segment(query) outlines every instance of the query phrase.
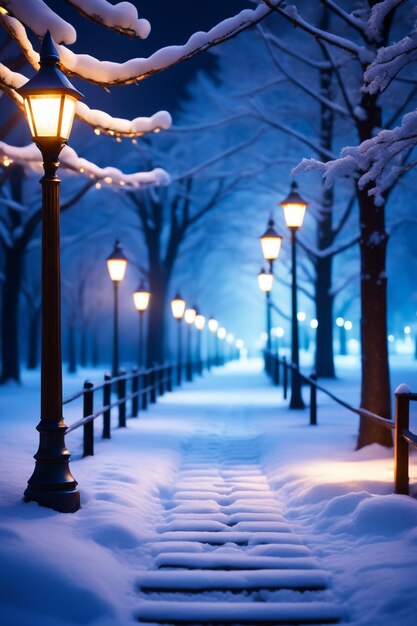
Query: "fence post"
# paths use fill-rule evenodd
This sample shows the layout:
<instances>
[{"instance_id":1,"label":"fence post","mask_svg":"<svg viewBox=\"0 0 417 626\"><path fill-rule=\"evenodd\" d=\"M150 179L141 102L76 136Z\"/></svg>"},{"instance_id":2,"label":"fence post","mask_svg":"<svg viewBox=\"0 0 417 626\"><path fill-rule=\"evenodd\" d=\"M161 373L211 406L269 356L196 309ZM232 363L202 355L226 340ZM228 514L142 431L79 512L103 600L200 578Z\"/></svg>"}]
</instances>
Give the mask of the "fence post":
<instances>
[{"instance_id":1,"label":"fence post","mask_svg":"<svg viewBox=\"0 0 417 626\"><path fill-rule=\"evenodd\" d=\"M172 392L173 386L173 369L172 364L168 364L167 369L167 390L168 392Z\"/></svg>"},{"instance_id":2,"label":"fence post","mask_svg":"<svg viewBox=\"0 0 417 626\"><path fill-rule=\"evenodd\" d=\"M285 401L287 399L288 383L288 366L286 361L286 357L284 355L283 360L283 397Z\"/></svg>"},{"instance_id":3,"label":"fence post","mask_svg":"<svg viewBox=\"0 0 417 626\"><path fill-rule=\"evenodd\" d=\"M127 374L125 370L119 370L119 377L122 377L117 381L118 401L122 400L119 405L119 427L126 427L126 378L123 377Z\"/></svg>"},{"instance_id":4,"label":"fence post","mask_svg":"<svg viewBox=\"0 0 417 626\"><path fill-rule=\"evenodd\" d=\"M157 365L154 363L149 373L150 395L150 402L152 403L156 403L156 369Z\"/></svg>"},{"instance_id":5,"label":"fence post","mask_svg":"<svg viewBox=\"0 0 417 626\"><path fill-rule=\"evenodd\" d=\"M310 425L317 425L317 389L314 384L310 384ZM310 376L312 381L317 381L317 375L315 371L313 371Z\"/></svg>"},{"instance_id":6,"label":"fence post","mask_svg":"<svg viewBox=\"0 0 417 626\"><path fill-rule=\"evenodd\" d=\"M409 455L408 444L403 437L402 433L404 429L409 429L409 395L410 391L407 386L403 385L396 389L395 398L395 416L394 449L394 471L395 493L409 495Z\"/></svg>"},{"instance_id":7,"label":"fence post","mask_svg":"<svg viewBox=\"0 0 417 626\"><path fill-rule=\"evenodd\" d=\"M147 372L143 370L142 375L142 408L143 410L147 410L148 404L148 395L149 377Z\"/></svg>"},{"instance_id":8,"label":"fence post","mask_svg":"<svg viewBox=\"0 0 417 626\"><path fill-rule=\"evenodd\" d=\"M110 407L111 401L111 378L110 374L105 374L104 378L103 395L103 407ZM103 431L102 435L103 439L111 439L111 432L110 428L111 422L111 408L103 409Z\"/></svg>"},{"instance_id":9,"label":"fence post","mask_svg":"<svg viewBox=\"0 0 417 626\"><path fill-rule=\"evenodd\" d=\"M165 389L165 381L166 365L164 364L159 367L159 394L160 396L164 395Z\"/></svg>"},{"instance_id":10,"label":"fence post","mask_svg":"<svg viewBox=\"0 0 417 626\"><path fill-rule=\"evenodd\" d=\"M276 354L273 358L273 366L274 364L273 371L273 381L276 386L278 386L280 381L280 365L279 358Z\"/></svg>"},{"instance_id":11,"label":"fence post","mask_svg":"<svg viewBox=\"0 0 417 626\"><path fill-rule=\"evenodd\" d=\"M139 401L137 393L139 389L139 374L137 368L133 368L132 387L132 394L134 394L132 398L132 417L137 417L139 408Z\"/></svg>"},{"instance_id":12,"label":"fence post","mask_svg":"<svg viewBox=\"0 0 417 626\"><path fill-rule=\"evenodd\" d=\"M94 420L91 420L83 425L83 457L91 455L94 455ZM93 409L94 387L93 383L89 381L85 381L84 385L83 408L83 418L93 415Z\"/></svg>"}]
</instances>

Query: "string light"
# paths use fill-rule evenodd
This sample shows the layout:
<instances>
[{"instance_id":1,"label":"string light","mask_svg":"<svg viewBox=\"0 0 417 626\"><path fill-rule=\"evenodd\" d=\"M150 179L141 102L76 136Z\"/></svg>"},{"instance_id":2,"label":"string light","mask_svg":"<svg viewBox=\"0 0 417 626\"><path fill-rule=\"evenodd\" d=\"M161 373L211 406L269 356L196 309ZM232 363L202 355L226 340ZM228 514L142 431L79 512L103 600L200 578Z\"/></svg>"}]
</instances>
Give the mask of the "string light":
<instances>
[{"instance_id":1,"label":"string light","mask_svg":"<svg viewBox=\"0 0 417 626\"><path fill-rule=\"evenodd\" d=\"M95 184L95 188L99 190L99 188L100 190L102 186L100 182L98 182Z\"/></svg>"},{"instance_id":2,"label":"string light","mask_svg":"<svg viewBox=\"0 0 417 626\"><path fill-rule=\"evenodd\" d=\"M96 129L95 127L94 132L97 136L101 134L101 132L97 127Z\"/></svg>"}]
</instances>

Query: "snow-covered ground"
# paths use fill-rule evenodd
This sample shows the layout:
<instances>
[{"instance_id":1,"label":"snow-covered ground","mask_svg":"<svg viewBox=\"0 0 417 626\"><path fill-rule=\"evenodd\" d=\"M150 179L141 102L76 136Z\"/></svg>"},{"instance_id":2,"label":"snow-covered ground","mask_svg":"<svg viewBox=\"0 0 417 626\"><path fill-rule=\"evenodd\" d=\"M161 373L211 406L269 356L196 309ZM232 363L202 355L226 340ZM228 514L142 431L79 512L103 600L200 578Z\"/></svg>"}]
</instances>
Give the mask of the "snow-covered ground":
<instances>
[{"instance_id":1,"label":"snow-covered ground","mask_svg":"<svg viewBox=\"0 0 417 626\"><path fill-rule=\"evenodd\" d=\"M228 365L162 398L138 419L129 419L127 429L113 431L111 441L97 441L95 457L81 459L80 431L69 434L67 444L73 454L71 469L80 486L82 507L76 514L60 514L20 500L33 466L39 399L37 375L26 376L23 387L9 386L0 389L1 418L0 527L0 624L7 626L124 626L135 623L142 601L138 592L139 583L156 566L161 528L166 521L166 507L191 467L198 476L197 461L200 456L213 465L206 478L201 471L202 494L191 496L196 499L213 490L213 513L196 517L195 531L209 531L224 518L216 488L207 484L217 475L218 448L230 455L222 475L230 477L230 464L255 458L275 505L265 519L281 516L320 562L320 568L330 573L332 597L349 623L358 626L413 626L417 612L415 581L417 574L417 504L413 498L392 495L393 451L374 446L354 452L357 418L319 394L318 427L308 427L308 411L288 411L280 393L263 375L261 362L255 360ZM325 385L356 405L358 401L358 369L356 360L348 358L339 364L340 378ZM400 356L393 364L393 383L406 382L413 390L417 389L417 366ZM67 395L82 386L80 376L65 379L65 391ZM80 416L78 405L65 411L68 425ZM182 547L182 559L193 559L193 552L186 540ZM206 560L227 557L212 549L203 555ZM417 462L413 458L410 479L417 487ZM181 511L168 522L181 531ZM240 511L237 523L250 531L251 525ZM260 548L253 547L250 554L259 558ZM209 599L217 603L216 592ZM192 607L198 616L198 602ZM192 582L198 586L198 575Z\"/></svg>"}]
</instances>

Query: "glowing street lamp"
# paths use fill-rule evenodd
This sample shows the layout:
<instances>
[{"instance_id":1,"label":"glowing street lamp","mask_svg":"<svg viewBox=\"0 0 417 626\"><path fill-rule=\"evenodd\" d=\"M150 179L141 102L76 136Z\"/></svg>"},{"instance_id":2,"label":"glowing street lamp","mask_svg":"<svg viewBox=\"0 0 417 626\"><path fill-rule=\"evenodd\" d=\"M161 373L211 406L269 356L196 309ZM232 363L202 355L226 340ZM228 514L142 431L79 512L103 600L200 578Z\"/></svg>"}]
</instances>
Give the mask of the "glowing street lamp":
<instances>
[{"instance_id":1,"label":"glowing street lamp","mask_svg":"<svg viewBox=\"0 0 417 626\"><path fill-rule=\"evenodd\" d=\"M264 234L260 238L261 245L264 258L269 263L269 267L272 274L273 265L274 261L278 258L281 247L282 237L278 235L274 227L274 222L271 218L268 223L268 227Z\"/></svg>"},{"instance_id":2,"label":"glowing street lamp","mask_svg":"<svg viewBox=\"0 0 417 626\"><path fill-rule=\"evenodd\" d=\"M32 139L37 145L43 157L44 176L41 181L42 191L42 350L41 373L41 417L37 429L39 433L39 447L35 456L36 464L24 494L25 501L36 501L41 505L63 512L74 512L80 507L80 498L76 482L70 471L69 464L70 455L65 444L65 433L67 429L62 416L62 381L60 259L60 181L56 175L59 165L59 155L69 138L75 112L76 102L82 98L82 94L76 90L59 68L59 56L48 30L43 40L40 52L40 68L36 75L16 91L22 96Z\"/></svg>"},{"instance_id":3,"label":"glowing street lamp","mask_svg":"<svg viewBox=\"0 0 417 626\"><path fill-rule=\"evenodd\" d=\"M193 368L192 364L191 347L191 334L197 312L196 307L191 307L186 309L184 313L184 320L187 325L186 346L186 380L191 383L192 380Z\"/></svg>"},{"instance_id":4,"label":"glowing street lamp","mask_svg":"<svg viewBox=\"0 0 417 626\"><path fill-rule=\"evenodd\" d=\"M202 332L205 326L205 316L201 315L197 310L197 314L194 321L195 326L198 332L197 335L197 370L201 375L203 367L202 360Z\"/></svg>"},{"instance_id":5,"label":"glowing street lamp","mask_svg":"<svg viewBox=\"0 0 417 626\"><path fill-rule=\"evenodd\" d=\"M178 361L177 364L177 384L181 386L182 378L182 345L181 322L184 316L186 306L186 302L182 298L178 293L171 302L171 308L173 317L177 320L178 324L178 333L177 356Z\"/></svg>"},{"instance_id":6,"label":"glowing street lamp","mask_svg":"<svg viewBox=\"0 0 417 626\"><path fill-rule=\"evenodd\" d=\"M339 329L339 354L343 356L347 355L347 343L346 338L345 319L340 316L336 318L336 325Z\"/></svg>"},{"instance_id":7,"label":"glowing street lamp","mask_svg":"<svg viewBox=\"0 0 417 626\"><path fill-rule=\"evenodd\" d=\"M292 290L291 294L292 310L292 349L291 358L296 370L292 370L291 383L291 393L290 408L304 408L304 404L301 393L301 380L298 374L299 366L299 342L297 312L297 284L296 261L296 232L302 225L307 205L298 192L297 184L294 181L291 185L291 190L289 194L280 204L283 209L285 222L291 233L292 261Z\"/></svg>"},{"instance_id":8,"label":"glowing street lamp","mask_svg":"<svg viewBox=\"0 0 417 626\"><path fill-rule=\"evenodd\" d=\"M274 281L274 276L272 271L266 272L262 267L257 277L260 290L264 292L266 296L266 319L267 339L266 348L267 352L271 352L272 345L271 344L271 331L272 323L271 304L271 300L270 293L272 289Z\"/></svg>"},{"instance_id":9,"label":"glowing street lamp","mask_svg":"<svg viewBox=\"0 0 417 626\"><path fill-rule=\"evenodd\" d=\"M111 281L113 282L114 294L113 336L113 350L112 373L113 378L119 374L119 314L118 297L119 283L124 280L127 264L127 259L123 252L120 242L116 239L113 251L107 258L107 265Z\"/></svg>"},{"instance_id":10,"label":"glowing street lamp","mask_svg":"<svg viewBox=\"0 0 417 626\"><path fill-rule=\"evenodd\" d=\"M144 314L148 307L151 295L149 291L147 290L143 281L142 280L138 288L133 294L133 298L135 307L139 314L139 341L138 360L138 364L139 368L144 367L144 339L143 326Z\"/></svg>"}]
</instances>

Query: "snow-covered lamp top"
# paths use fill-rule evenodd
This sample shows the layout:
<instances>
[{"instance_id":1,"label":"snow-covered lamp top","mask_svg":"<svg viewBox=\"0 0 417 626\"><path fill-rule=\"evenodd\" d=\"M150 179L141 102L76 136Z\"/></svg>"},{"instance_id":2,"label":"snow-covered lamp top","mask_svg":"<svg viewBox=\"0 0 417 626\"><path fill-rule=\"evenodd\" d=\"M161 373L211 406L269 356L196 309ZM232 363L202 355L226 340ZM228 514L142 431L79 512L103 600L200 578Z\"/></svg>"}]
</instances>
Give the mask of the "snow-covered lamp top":
<instances>
[{"instance_id":1,"label":"snow-covered lamp top","mask_svg":"<svg viewBox=\"0 0 417 626\"><path fill-rule=\"evenodd\" d=\"M145 287L144 283L142 280L137 290L133 294L133 298L135 307L137 311L142 313L147 310L149 303L151 294Z\"/></svg>"},{"instance_id":2,"label":"snow-covered lamp top","mask_svg":"<svg viewBox=\"0 0 417 626\"><path fill-rule=\"evenodd\" d=\"M219 326L219 322L215 319L212 317L210 317L208 321L208 327L210 331L210 332L215 333L217 332Z\"/></svg>"},{"instance_id":3,"label":"snow-covered lamp top","mask_svg":"<svg viewBox=\"0 0 417 626\"><path fill-rule=\"evenodd\" d=\"M268 227L264 234L260 238L262 250L263 255L265 260L270 261L275 261L278 257L281 248L282 238L283 237L279 236L274 227L274 222L271 218L268 223Z\"/></svg>"},{"instance_id":4,"label":"snow-covered lamp top","mask_svg":"<svg viewBox=\"0 0 417 626\"><path fill-rule=\"evenodd\" d=\"M263 292L268 293L272 290L274 279L274 275L270 272L266 272L262 267L257 277L258 279L258 283L259 287Z\"/></svg>"},{"instance_id":5,"label":"snow-covered lamp top","mask_svg":"<svg viewBox=\"0 0 417 626\"><path fill-rule=\"evenodd\" d=\"M180 320L183 318L186 304L179 294L177 294L173 300L171 302L171 308L173 316L175 319Z\"/></svg>"},{"instance_id":6,"label":"snow-covered lamp top","mask_svg":"<svg viewBox=\"0 0 417 626\"><path fill-rule=\"evenodd\" d=\"M298 187L296 182L291 182L291 190L288 196L279 204L283 207L285 221L288 228L295 230L301 227L303 222L306 208L308 204L300 195L298 192Z\"/></svg>"},{"instance_id":7,"label":"snow-covered lamp top","mask_svg":"<svg viewBox=\"0 0 417 626\"><path fill-rule=\"evenodd\" d=\"M184 313L184 319L187 324L192 325L194 322L197 312L195 307L191 307L187 309L186 309Z\"/></svg>"},{"instance_id":8,"label":"snow-covered lamp top","mask_svg":"<svg viewBox=\"0 0 417 626\"><path fill-rule=\"evenodd\" d=\"M217 332L217 335L219 339L224 340L226 336L227 332L225 328L224 327L220 327Z\"/></svg>"},{"instance_id":9,"label":"snow-covered lamp top","mask_svg":"<svg viewBox=\"0 0 417 626\"><path fill-rule=\"evenodd\" d=\"M76 102L84 97L70 82L58 67L59 56L48 30L42 42L40 53L40 68L36 75L17 91L23 98L28 121L33 140L38 143L47 140L59 140L66 143L69 137L74 119Z\"/></svg>"},{"instance_id":10,"label":"snow-covered lamp top","mask_svg":"<svg viewBox=\"0 0 417 626\"><path fill-rule=\"evenodd\" d=\"M205 316L201 315L202 314L197 314L195 318L195 325L198 330L201 331L204 329L205 323Z\"/></svg>"},{"instance_id":11,"label":"snow-covered lamp top","mask_svg":"<svg viewBox=\"0 0 417 626\"><path fill-rule=\"evenodd\" d=\"M123 253L122 248L120 242L116 240L112 254L107 258L107 265L110 277L113 282L118 282L122 281L125 275L127 263L127 259Z\"/></svg>"}]
</instances>

